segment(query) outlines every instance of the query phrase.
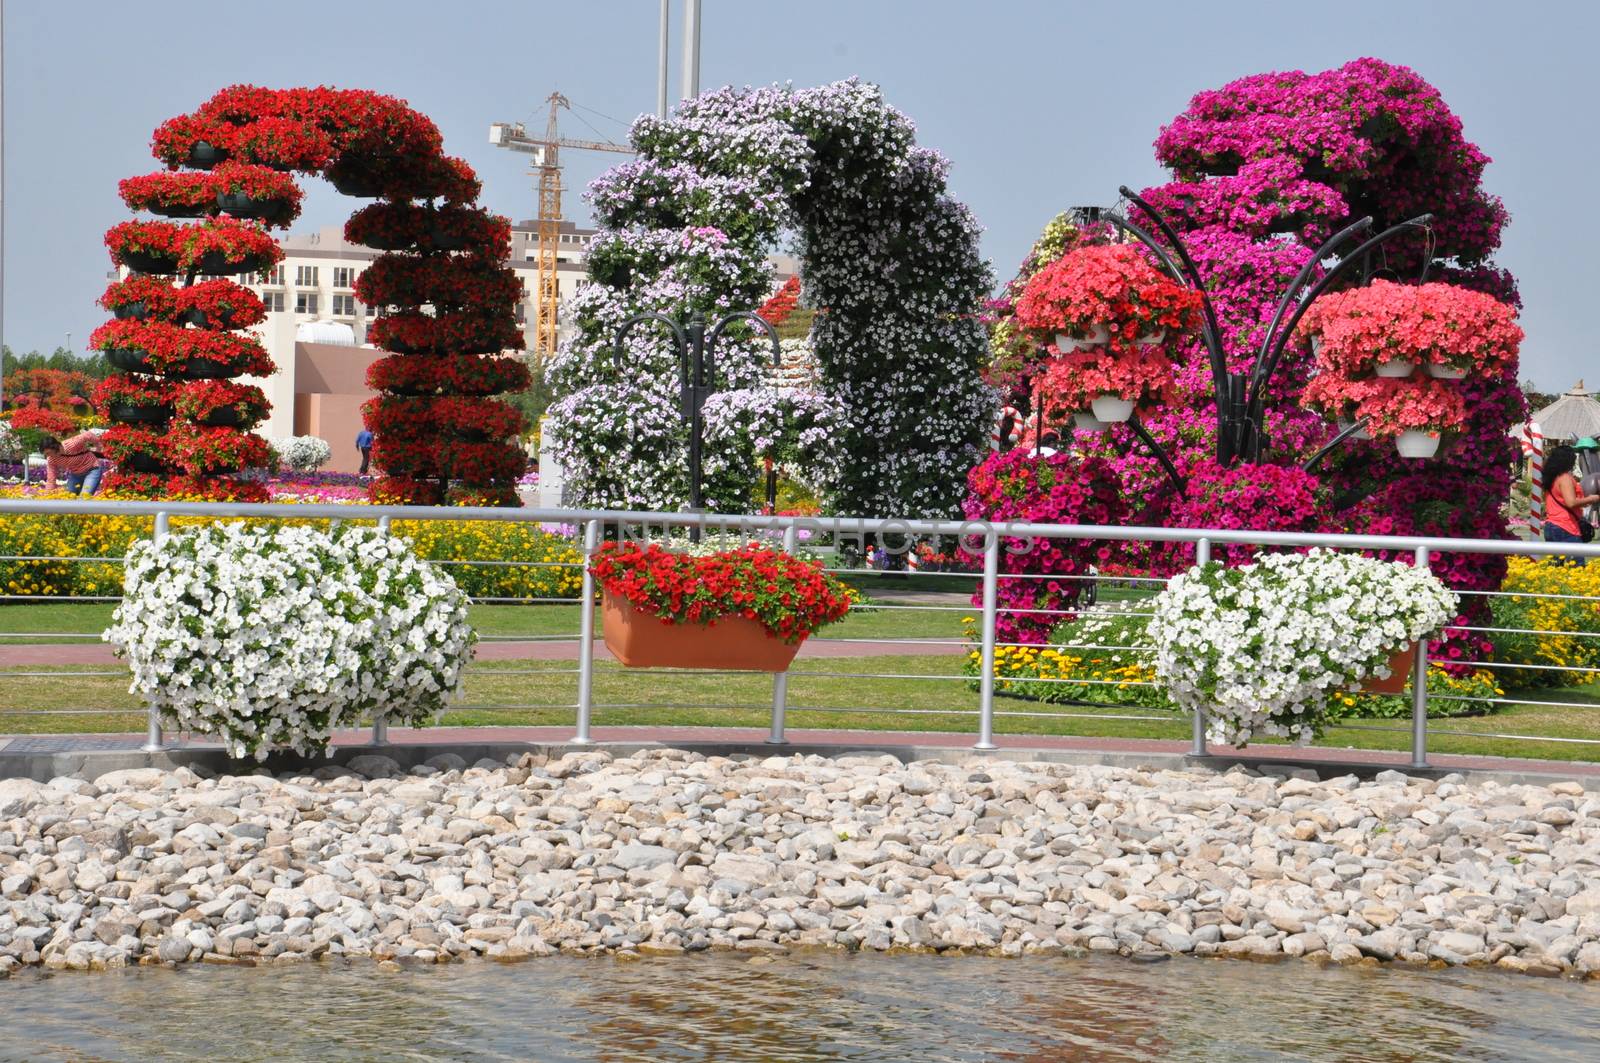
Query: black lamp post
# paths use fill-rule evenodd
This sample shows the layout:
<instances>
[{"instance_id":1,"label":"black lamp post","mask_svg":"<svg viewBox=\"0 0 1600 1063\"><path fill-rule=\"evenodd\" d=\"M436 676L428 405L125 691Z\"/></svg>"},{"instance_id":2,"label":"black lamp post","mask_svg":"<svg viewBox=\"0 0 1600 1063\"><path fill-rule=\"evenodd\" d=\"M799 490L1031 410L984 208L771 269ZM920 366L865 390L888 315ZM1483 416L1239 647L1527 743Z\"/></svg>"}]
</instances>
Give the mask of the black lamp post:
<instances>
[{"instance_id":1,"label":"black lamp post","mask_svg":"<svg viewBox=\"0 0 1600 1063\"><path fill-rule=\"evenodd\" d=\"M1370 279L1370 253L1394 236L1413 228L1428 231L1431 245L1430 213L1400 223L1364 240L1335 264L1314 284L1309 283L1317 266L1351 240L1373 227L1374 219L1367 215L1341 230L1318 247L1280 297L1250 373L1229 373L1217 317L1201 276L1180 236L1155 208L1123 185L1119 192L1143 211L1169 243L1177 258L1142 228L1110 210L1099 215L1135 238L1153 253L1163 269L1178 283L1199 293L1202 301L1202 339L1209 355L1218 423L1217 461L1226 467L1242 460L1258 461L1265 443L1265 387L1280 362L1287 344L1311 303L1359 265ZM1162 447L1135 417L1127 422L1131 431L1153 452L1180 493L1185 483ZM1308 471L1365 425L1365 419L1345 428L1304 464ZM1426 278L1432 254L1424 256L1422 279Z\"/></svg>"},{"instance_id":2,"label":"black lamp post","mask_svg":"<svg viewBox=\"0 0 1600 1063\"><path fill-rule=\"evenodd\" d=\"M644 322L655 321L665 325L671 332L673 348L679 364L681 417L689 426L689 511L698 513L704 510L703 483L703 406L714 390L715 356L718 342L727 326L740 321L750 322L768 337L772 347L775 369L782 371L781 347L776 333L768 322L752 311L737 311L723 316L707 327L706 318L699 312L693 312L683 324L663 314L650 312L634 315L622 324L614 342L614 359L619 372L623 370L624 342L635 326ZM700 528L694 527L690 532L697 542Z\"/></svg>"}]
</instances>

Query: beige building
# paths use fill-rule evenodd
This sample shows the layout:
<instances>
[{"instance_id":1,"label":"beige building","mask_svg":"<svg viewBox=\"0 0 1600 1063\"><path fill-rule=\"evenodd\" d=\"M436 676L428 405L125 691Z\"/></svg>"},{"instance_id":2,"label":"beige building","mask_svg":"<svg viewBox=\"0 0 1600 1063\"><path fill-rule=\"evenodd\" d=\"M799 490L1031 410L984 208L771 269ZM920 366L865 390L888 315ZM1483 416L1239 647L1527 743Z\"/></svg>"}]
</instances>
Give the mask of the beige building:
<instances>
[{"instance_id":1,"label":"beige building","mask_svg":"<svg viewBox=\"0 0 1600 1063\"><path fill-rule=\"evenodd\" d=\"M329 441L334 453L327 470L355 472L361 460L353 442L362 425L360 406L374 393L364 384L367 367L384 353L365 343L370 310L354 297L355 278L381 252L345 241L342 226L330 226L313 233L287 236L281 243L286 257L261 284L256 278L246 281L266 302L267 320L255 329L279 371L261 384L273 409L270 417L257 430L271 440L293 435L316 435ZM513 225L511 265L523 281L523 301L515 310L529 347L533 347L533 294L536 289L537 236L531 221ZM564 307L586 280L584 261L593 230L579 229L570 221L562 223L558 253L558 282L563 311L560 322L563 338L568 329Z\"/></svg>"}]
</instances>

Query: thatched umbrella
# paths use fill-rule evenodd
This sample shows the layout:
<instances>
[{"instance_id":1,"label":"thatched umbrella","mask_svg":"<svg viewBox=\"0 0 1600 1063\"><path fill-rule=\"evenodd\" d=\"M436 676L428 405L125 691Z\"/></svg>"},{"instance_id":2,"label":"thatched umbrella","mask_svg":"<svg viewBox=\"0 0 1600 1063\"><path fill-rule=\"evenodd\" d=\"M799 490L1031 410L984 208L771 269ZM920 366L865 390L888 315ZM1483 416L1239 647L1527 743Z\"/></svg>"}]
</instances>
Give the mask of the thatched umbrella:
<instances>
[{"instance_id":1,"label":"thatched umbrella","mask_svg":"<svg viewBox=\"0 0 1600 1063\"><path fill-rule=\"evenodd\" d=\"M1552 442L1570 442L1584 436L1600 436L1600 402L1585 387L1580 379L1575 386L1552 403L1533 414L1530 419L1538 423L1545 439Z\"/></svg>"}]
</instances>

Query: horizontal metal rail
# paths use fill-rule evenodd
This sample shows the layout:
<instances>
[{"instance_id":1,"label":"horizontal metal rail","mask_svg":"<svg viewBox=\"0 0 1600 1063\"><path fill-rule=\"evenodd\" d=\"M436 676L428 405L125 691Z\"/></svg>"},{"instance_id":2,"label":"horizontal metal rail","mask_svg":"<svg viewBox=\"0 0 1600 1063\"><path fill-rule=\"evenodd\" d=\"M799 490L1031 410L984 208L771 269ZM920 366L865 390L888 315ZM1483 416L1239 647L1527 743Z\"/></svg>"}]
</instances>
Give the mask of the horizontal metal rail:
<instances>
[{"instance_id":1,"label":"horizontal metal rail","mask_svg":"<svg viewBox=\"0 0 1600 1063\"><path fill-rule=\"evenodd\" d=\"M782 711L978 717L979 748L988 748L993 718L1182 722L1183 714L1131 704L1142 712L1046 710L996 706L996 694L1020 687L1161 689L1154 679L1010 674L995 661L1020 656L1014 650L1052 650L1064 656L1127 654L1131 665L1147 658L1147 646L1064 641L1045 645L1002 641L995 632L1000 619L1050 621L1084 615L1082 609L1002 604L994 590L1010 583L1080 585L1096 588L1102 602L1137 603L1093 615L1148 619L1148 596L1165 582L1161 576L1123 573L1006 573L1001 560L1045 540L1122 541L1190 545L1201 560L1223 545L1375 551L1404 560L1449 554L1600 559L1600 545L1402 536L1338 535L1243 530L1112 527L1004 522L797 517L579 510L375 506L320 502L291 504L119 502L97 499L0 499L0 519L21 514L75 515L100 514L145 519L157 536L194 518L356 522L394 529L394 521L533 523L583 535L580 560L437 558L430 563L457 571L571 570L582 584L577 598L546 594L475 596L474 605L576 606L581 630L575 634L486 634L482 643L575 642L577 661L552 660L560 667L533 667L526 661L474 661L465 674L473 685L501 675L537 688L541 677L563 684L578 675L578 698L573 702L520 702L514 705L454 704L446 712L575 711L580 742L594 710L686 708L760 710L764 705L718 706L692 702L604 703L593 687L623 674L620 669L594 667L593 610L582 606L595 588L586 557L612 534L691 529L782 541L791 550L805 539L832 543L835 557L849 558L871 538L890 545L928 536L953 537L971 560L971 570L862 567L836 562L828 569L889 599L857 607L863 615L961 614L983 642L971 644L971 655L943 653L961 672L875 671L857 656L848 671L802 662L773 681L773 731L780 742ZM1427 736L1600 746L1600 738L1530 735L1427 724L1427 703L1434 698L1477 705L1600 711L1600 702L1448 692L1445 684L1423 680L1429 665L1554 677L1600 675L1600 669L1576 664L1450 658L1422 653L1416 663L1412 727L1333 722L1329 728L1412 735L1413 764L1425 763ZM976 708L788 705L789 681L871 681L966 684L978 688ZM968 645L953 635L865 637L842 634L812 640L842 648L877 644L886 649L950 649ZM1564 632L1501 626L1452 625L1451 631L1539 638L1600 638L1599 621L1594 630ZM1543 591L1463 590L1479 600L1521 599L1579 603L1600 609L1600 601L1584 595ZM19 553L0 556L0 561L45 568L68 564L119 564L123 558ZM21 680L127 677L126 670L47 671L26 667L0 675ZM116 602L117 595L0 594L0 602ZM99 639L93 632L0 632L0 643ZM629 669L629 675L764 680L747 672ZM0 709L0 716L39 714L123 715L141 709ZM971 605L899 598L929 591L930 585L975 595ZM1088 689L1059 703L1107 709ZM902 589L895 582L916 576L921 586Z\"/></svg>"}]
</instances>

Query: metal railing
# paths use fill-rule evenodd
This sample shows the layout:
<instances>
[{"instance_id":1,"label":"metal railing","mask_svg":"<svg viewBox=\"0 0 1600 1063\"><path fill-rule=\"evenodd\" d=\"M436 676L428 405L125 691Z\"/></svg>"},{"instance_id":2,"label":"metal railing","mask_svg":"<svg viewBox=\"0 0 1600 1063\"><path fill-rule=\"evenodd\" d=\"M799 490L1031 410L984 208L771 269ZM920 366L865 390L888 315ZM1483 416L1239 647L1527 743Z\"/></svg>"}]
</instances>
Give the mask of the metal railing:
<instances>
[{"instance_id":1,"label":"metal railing","mask_svg":"<svg viewBox=\"0 0 1600 1063\"><path fill-rule=\"evenodd\" d=\"M1004 553L1041 538L1193 545L1197 562L1205 562L1221 544L1292 549L1316 547L1410 555L1413 564L1426 568L1442 553L1600 559L1600 545L1443 538L931 520L754 516L596 510L370 506L342 504L268 504L2 499L0 521L26 514L152 516L155 538L170 534L174 517L374 522L386 532L394 521L507 522L573 525L581 532L581 562L454 558L434 561L450 570L465 566L569 567L581 570L579 598L569 604L593 603L596 587L586 560L606 536L649 537L682 528L771 538L793 552L807 534L823 544L861 548L870 540L907 543L925 537L954 537L978 564L973 572L921 573L976 588L974 605L874 602L873 611L939 615L978 613L974 667L957 674L859 670L794 672L811 682L827 679L969 684L977 687L971 709L921 708L911 705L797 705L790 703L791 672L772 678L770 704L686 705L664 700L597 702L594 609L578 607L578 630L569 635L489 636L482 641L577 639L575 668L492 669L474 674L576 676L575 701L453 707L460 710L572 711L574 744L590 744L594 711L683 707L769 710L768 744L785 744L787 716L795 711L915 716L974 715L975 750L994 750L996 718L1179 722L1181 715L1154 707L1145 712L1073 712L1043 700L1028 708L997 708L997 658L1002 652L1034 644L1001 641L997 633L1002 615L1072 616L1073 609L1024 609L1001 605L999 589L1005 581L1038 579L1083 580L1115 585L1131 596L1154 594L1164 580L1136 573L1116 576L1011 574L1001 571ZM1412 767L1427 767L1429 733L1511 741L1537 741L1600 746L1600 735L1526 735L1429 727L1429 700L1465 696L1429 692L1429 658L1425 642L1413 658L1410 725L1336 723L1336 728L1407 733ZM1585 602L1597 610L1594 630L1555 631L1481 625L1458 629L1489 635L1589 638L1600 635L1600 599L1579 595L1478 590L1462 594ZM819 646L903 646L911 657L920 648L969 646L967 638L891 636L868 638L818 634L811 641ZM1567 664L1445 658L1433 663L1493 670L1514 668L1523 673L1584 673L1600 679L1600 671ZM0 563L116 564L120 557L0 554ZM1485 703L1577 708L1595 707L1595 702L1470 696ZM98 638L95 632L0 632L1 646L20 638ZM1191 718L1191 753L1207 755L1206 720L1198 713ZM167 748L159 716L148 712L146 750ZM114 672L0 672L0 679L126 674ZM1028 684L1114 685L1109 679L1029 677ZM0 710L0 714L80 714L126 712L118 709ZM881 569L835 566L829 570L849 578L883 577ZM1057 643L1061 650L1138 650L1134 647ZM475 601L553 603L552 597L486 597ZM53 596L1 594L8 601L72 600ZM373 741L387 741L386 723L373 723ZM1113 681L1118 687L1155 685L1146 679ZM1113 706L1090 700L1080 707L1105 709Z\"/></svg>"}]
</instances>

